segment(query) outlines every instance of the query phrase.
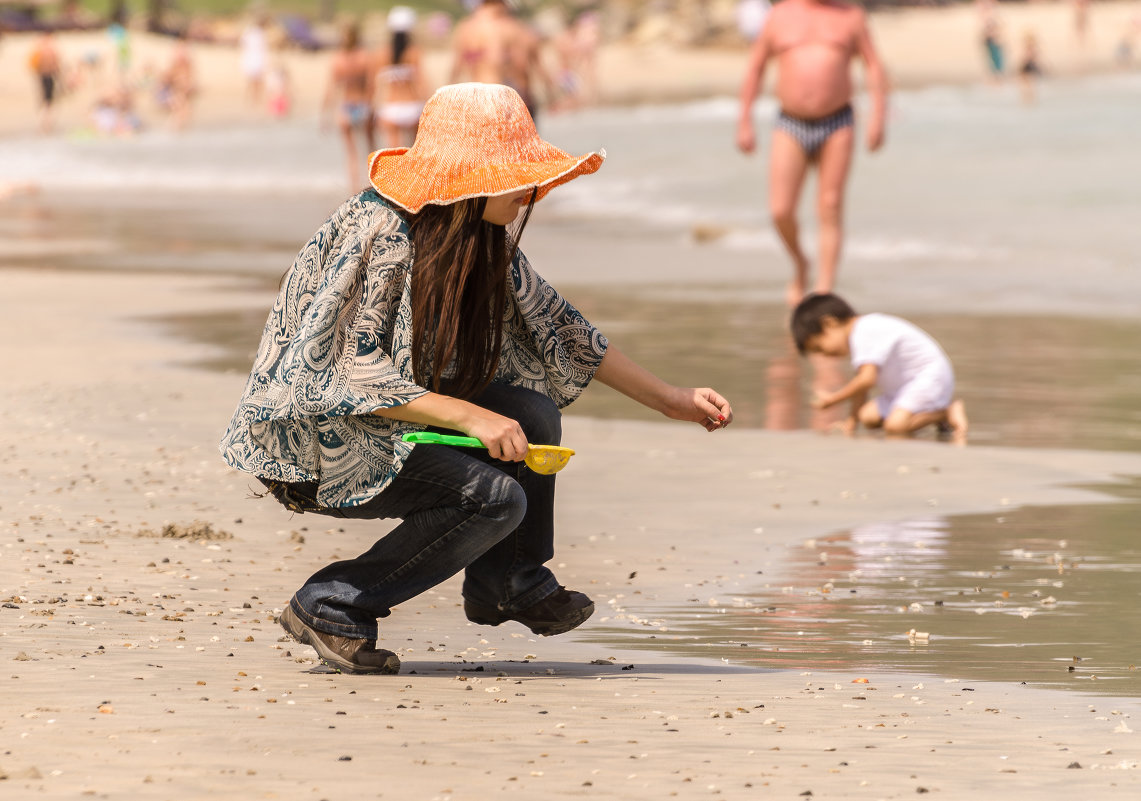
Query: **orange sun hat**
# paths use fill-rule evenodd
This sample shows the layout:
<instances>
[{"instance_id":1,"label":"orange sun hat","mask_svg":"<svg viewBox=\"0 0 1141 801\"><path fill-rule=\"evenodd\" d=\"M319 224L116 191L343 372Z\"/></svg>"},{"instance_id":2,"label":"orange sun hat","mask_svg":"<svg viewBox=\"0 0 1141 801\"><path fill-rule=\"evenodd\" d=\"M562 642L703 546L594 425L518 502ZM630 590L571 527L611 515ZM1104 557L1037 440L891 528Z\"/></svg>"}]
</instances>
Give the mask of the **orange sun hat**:
<instances>
[{"instance_id":1,"label":"orange sun hat","mask_svg":"<svg viewBox=\"0 0 1141 801\"><path fill-rule=\"evenodd\" d=\"M369 156L369 175L372 186L383 197L414 213L429 204L446 204L472 198L507 194L529 187L536 187L538 201L556 186L598 170L606 156L603 150L576 158L540 138L521 96L512 88L499 84L463 83L439 88L425 104L413 147L378 150Z\"/></svg>"}]
</instances>

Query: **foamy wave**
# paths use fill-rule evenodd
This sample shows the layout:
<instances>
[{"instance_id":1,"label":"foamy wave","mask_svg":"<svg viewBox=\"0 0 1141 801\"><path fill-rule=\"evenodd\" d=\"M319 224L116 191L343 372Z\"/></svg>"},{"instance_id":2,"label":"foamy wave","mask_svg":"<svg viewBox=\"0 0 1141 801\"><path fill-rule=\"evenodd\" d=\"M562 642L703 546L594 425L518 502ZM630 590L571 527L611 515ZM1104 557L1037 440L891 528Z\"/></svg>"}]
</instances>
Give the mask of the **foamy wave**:
<instances>
[{"instance_id":1,"label":"foamy wave","mask_svg":"<svg viewBox=\"0 0 1141 801\"><path fill-rule=\"evenodd\" d=\"M318 142L315 149L312 135L299 132L233 130L192 132L182 136L157 131L144 133L131 139L65 138L7 140L0 156L0 173L8 183L29 183L45 189L102 190L133 190L194 192L253 193L268 191L311 193L339 192L343 187L343 168L336 162L337 144Z\"/></svg>"},{"instance_id":2,"label":"foamy wave","mask_svg":"<svg viewBox=\"0 0 1141 801\"><path fill-rule=\"evenodd\" d=\"M855 260L886 262L900 262L935 258L943 260L970 262L984 260L996 260L1004 257L1004 252L1000 250L913 239L865 238L853 237L845 246L846 255Z\"/></svg>"}]
</instances>

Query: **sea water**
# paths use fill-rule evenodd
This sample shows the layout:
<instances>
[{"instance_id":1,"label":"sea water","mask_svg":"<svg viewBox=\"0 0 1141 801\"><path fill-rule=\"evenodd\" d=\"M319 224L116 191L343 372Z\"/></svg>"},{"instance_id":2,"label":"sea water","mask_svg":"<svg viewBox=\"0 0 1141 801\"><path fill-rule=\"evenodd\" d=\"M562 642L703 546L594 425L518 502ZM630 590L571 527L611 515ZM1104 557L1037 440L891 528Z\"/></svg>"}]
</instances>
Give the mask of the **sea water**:
<instances>
[{"instance_id":1,"label":"sea water","mask_svg":"<svg viewBox=\"0 0 1141 801\"><path fill-rule=\"evenodd\" d=\"M918 270L935 263L989 270L1000 287L1004 265L1030 263L1046 273L1093 270L1100 276L1134 268L1141 243L1141 101L1141 73L1043 83L1035 106L1022 105L1015 86L943 87L896 93L891 98L886 146L874 155L863 150L864 100L857 99L859 143L848 194L844 272L858 273L862 264L896 264L903 270ZM697 229L711 232L717 248L780 254L780 245L766 214L767 155L742 156L733 145L738 103L733 98L714 98L685 104L606 108L539 116L540 133L572 154L605 148L609 158L596 176L566 185L543 202L543 224L572 219L622 226L632 234L685 235ZM173 196L303 198L335 199L345 194L340 140L308 119L224 129L153 130L125 140L74 136L8 139L0 147L0 177L4 184L34 184L43 190L123 195L146 193L159 208ZM766 98L756 105L761 151L765 149L776 107ZM810 185L804 199L807 250L814 250Z\"/></svg>"}]
</instances>

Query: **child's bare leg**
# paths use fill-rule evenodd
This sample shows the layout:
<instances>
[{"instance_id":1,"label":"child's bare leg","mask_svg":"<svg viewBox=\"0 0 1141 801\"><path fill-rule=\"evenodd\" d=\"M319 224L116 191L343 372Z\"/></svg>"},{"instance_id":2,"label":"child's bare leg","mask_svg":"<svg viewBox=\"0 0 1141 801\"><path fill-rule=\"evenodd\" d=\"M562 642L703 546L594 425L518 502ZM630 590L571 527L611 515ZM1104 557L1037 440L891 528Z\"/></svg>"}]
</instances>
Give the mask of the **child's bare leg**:
<instances>
[{"instance_id":1,"label":"child's bare leg","mask_svg":"<svg viewBox=\"0 0 1141 801\"><path fill-rule=\"evenodd\" d=\"M841 252L843 233L843 205L847 179L852 158L855 128L847 127L836 132L825 141L818 153L818 199L819 237L818 272L815 284L815 292L830 292L834 289L836 272Z\"/></svg>"},{"instance_id":2,"label":"child's bare leg","mask_svg":"<svg viewBox=\"0 0 1141 801\"><path fill-rule=\"evenodd\" d=\"M857 415L860 424L869 429L876 429L882 427L884 423L884 419L880 413L878 404L875 400L871 400L864 403L860 408Z\"/></svg>"},{"instance_id":3,"label":"child's bare leg","mask_svg":"<svg viewBox=\"0 0 1141 801\"><path fill-rule=\"evenodd\" d=\"M804 151L792 137L778 129L773 132L770 161L770 210L775 228L793 261L794 275L789 287L787 300L790 306L800 302L807 290L808 261L801 248L796 214L801 190L807 173L808 160Z\"/></svg>"},{"instance_id":4,"label":"child's bare leg","mask_svg":"<svg viewBox=\"0 0 1141 801\"><path fill-rule=\"evenodd\" d=\"M906 437L927 426L945 423L949 417L946 409L935 411L914 413L902 408L897 407L892 409L884 422L885 433L890 436Z\"/></svg>"},{"instance_id":5,"label":"child's bare leg","mask_svg":"<svg viewBox=\"0 0 1141 801\"><path fill-rule=\"evenodd\" d=\"M957 440L961 439L965 440L969 425L965 410L965 406L962 400L956 398L946 411L946 422L951 427L953 438Z\"/></svg>"}]
</instances>

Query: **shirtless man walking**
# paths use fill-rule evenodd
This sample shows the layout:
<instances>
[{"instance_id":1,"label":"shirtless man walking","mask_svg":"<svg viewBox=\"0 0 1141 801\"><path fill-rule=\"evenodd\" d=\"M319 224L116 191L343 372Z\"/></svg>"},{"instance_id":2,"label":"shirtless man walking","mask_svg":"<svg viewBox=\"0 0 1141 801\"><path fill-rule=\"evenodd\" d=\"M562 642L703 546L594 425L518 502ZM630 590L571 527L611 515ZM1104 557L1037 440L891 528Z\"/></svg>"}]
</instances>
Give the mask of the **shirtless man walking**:
<instances>
[{"instance_id":1,"label":"shirtless man walking","mask_svg":"<svg viewBox=\"0 0 1141 801\"><path fill-rule=\"evenodd\" d=\"M456 27L453 43L454 54L450 82L468 81L503 84L513 87L523 99L533 118L537 118L538 107L535 83L542 81L548 97L553 97L553 80L541 62L542 41L537 33L513 16L505 0L484 0Z\"/></svg>"},{"instance_id":2,"label":"shirtless man walking","mask_svg":"<svg viewBox=\"0 0 1141 801\"><path fill-rule=\"evenodd\" d=\"M774 7L753 46L741 91L737 145L746 154L757 147L751 108L763 84L765 68L771 58L778 62L776 93L781 109L774 131L770 157L770 207L775 227L794 263L794 278L788 289L788 304L793 306L807 293L809 264L800 244L796 214L800 193L810 165L818 169L819 263L814 292L832 292L842 243L842 219L844 192L854 144L851 63L857 56L863 59L871 105L866 134L868 150L874 152L883 144L887 88L886 74L870 38L863 10L842 0L785 0Z\"/></svg>"}]
</instances>

